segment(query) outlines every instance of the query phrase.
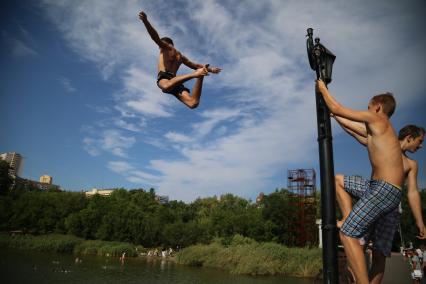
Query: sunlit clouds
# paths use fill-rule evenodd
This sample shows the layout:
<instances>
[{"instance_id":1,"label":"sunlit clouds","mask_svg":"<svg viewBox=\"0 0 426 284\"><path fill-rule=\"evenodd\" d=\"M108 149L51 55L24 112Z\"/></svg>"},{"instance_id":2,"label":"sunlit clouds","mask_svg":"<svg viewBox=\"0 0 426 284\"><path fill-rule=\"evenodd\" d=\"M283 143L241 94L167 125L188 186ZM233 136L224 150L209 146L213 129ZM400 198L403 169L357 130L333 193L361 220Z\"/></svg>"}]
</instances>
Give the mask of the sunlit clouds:
<instances>
[{"instance_id":1,"label":"sunlit clouds","mask_svg":"<svg viewBox=\"0 0 426 284\"><path fill-rule=\"evenodd\" d=\"M402 9L398 1L364 1L354 3L337 1L242 1L231 4L221 1L154 1L63 1L43 0L42 8L60 31L67 45L82 58L97 66L103 80L118 80L120 87L106 94L111 100L111 105L104 107L88 105L92 109L106 116L102 121L87 121L82 132L82 146L88 154L94 157L104 156L108 161L105 166L115 175L120 175L136 187L155 187L159 193L169 195L172 199L191 200L200 196L211 196L229 192L245 197L286 185L284 173L290 165L302 165L310 169L317 164L316 124L314 91L314 75L306 60L305 37L307 27L314 27L314 36L318 36L337 56L331 90L341 102L355 108L365 108L369 97L380 91L394 91L399 107L415 103L425 89L422 77L426 70L424 63L419 61L425 45L424 37L407 47L404 41L406 34L417 22L410 18L411 9ZM223 67L222 74L206 76L200 108L189 111L171 95L163 94L156 84L158 48L151 39L137 16L141 9L145 10L149 19L161 35L171 36L179 49L193 61ZM74 88L72 82L63 77L62 82L66 91L72 92ZM21 46L20 55L37 53ZM414 76L402 76L404 70L415 70ZM395 60L389 60L395 53L402 54ZM186 67L182 67L180 73L192 71Z\"/></svg>"}]
</instances>

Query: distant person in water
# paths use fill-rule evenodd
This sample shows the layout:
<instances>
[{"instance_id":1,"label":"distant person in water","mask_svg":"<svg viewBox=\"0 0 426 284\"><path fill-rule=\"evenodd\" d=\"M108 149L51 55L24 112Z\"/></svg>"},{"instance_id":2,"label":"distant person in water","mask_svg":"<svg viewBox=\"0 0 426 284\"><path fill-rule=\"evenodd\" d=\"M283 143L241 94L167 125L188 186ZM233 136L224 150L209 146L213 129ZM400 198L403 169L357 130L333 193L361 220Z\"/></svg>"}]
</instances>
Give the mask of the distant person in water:
<instances>
[{"instance_id":1,"label":"distant person in water","mask_svg":"<svg viewBox=\"0 0 426 284\"><path fill-rule=\"evenodd\" d=\"M150 23L145 12L141 11L139 15L153 41L160 47L160 53L158 63L158 68L157 85L164 93L168 93L173 95L188 107L192 109L196 108L199 105L203 82L203 78L211 73L218 74L222 69L218 67L209 67L209 64L199 64L191 61L175 48L172 39L166 37L160 38L157 32ZM191 73L182 75L175 75L182 63L195 71ZM185 82L196 77L197 79L191 93L183 84Z\"/></svg>"},{"instance_id":2,"label":"distant person in water","mask_svg":"<svg viewBox=\"0 0 426 284\"><path fill-rule=\"evenodd\" d=\"M123 252L121 257L120 258L121 265L124 265L125 261L126 252Z\"/></svg>"}]
</instances>

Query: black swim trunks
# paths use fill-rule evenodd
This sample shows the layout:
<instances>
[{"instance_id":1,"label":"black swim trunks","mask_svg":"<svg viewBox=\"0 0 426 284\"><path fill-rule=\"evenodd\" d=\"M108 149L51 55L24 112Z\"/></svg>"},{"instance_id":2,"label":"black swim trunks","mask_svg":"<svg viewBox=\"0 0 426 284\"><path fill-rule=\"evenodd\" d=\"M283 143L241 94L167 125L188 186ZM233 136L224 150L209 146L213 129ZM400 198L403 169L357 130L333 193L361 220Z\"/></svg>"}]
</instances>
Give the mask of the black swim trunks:
<instances>
[{"instance_id":1,"label":"black swim trunks","mask_svg":"<svg viewBox=\"0 0 426 284\"><path fill-rule=\"evenodd\" d=\"M182 84L181 84L176 86L171 90L167 91L163 91L163 93L168 93L173 95L176 96L183 92L184 91L190 92L191 91ZM169 80L175 77L176 77L172 72L166 71L159 71L157 78L157 86L161 79L167 79Z\"/></svg>"}]
</instances>

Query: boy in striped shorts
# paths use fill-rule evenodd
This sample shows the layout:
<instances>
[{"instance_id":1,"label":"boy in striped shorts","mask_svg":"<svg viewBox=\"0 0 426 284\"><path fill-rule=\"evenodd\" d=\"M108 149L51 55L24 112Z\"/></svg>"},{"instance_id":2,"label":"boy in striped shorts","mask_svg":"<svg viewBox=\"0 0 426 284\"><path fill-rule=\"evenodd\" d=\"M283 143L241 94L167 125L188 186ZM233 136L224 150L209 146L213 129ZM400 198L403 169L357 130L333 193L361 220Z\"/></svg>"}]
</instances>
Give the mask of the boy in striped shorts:
<instances>
[{"instance_id":1,"label":"boy in striped shorts","mask_svg":"<svg viewBox=\"0 0 426 284\"><path fill-rule=\"evenodd\" d=\"M400 145L396 134L389 120L395 109L396 103L392 94L386 93L375 96L370 100L367 110L363 111L353 110L343 106L332 97L323 81L317 79L316 86L317 90L322 96L330 111L333 115L347 119L351 122L351 130L366 139L366 144L372 168L371 180L367 183L357 180L347 181L353 183L349 185L356 191L365 185L367 189L344 219L341 225L340 236L350 266L355 276L357 283L370 283L363 249L359 241L367 232L371 225L383 215L393 211L398 207L401 199L401 188L404 178L403 164ZM350 208L352 201L351 196L347 193L337 200L342 207Z\"/></svg>"},{"instance_id":2,"label":"boy in striped shorts","mask_svg":"<svg viewBox=\"0 0 426 284\"><path fill-rule=\"evenodd\" d=\"M426 239L426 230L423 219L420 196L417 185L417 181L418 165L416 161L411 159L407 156L407 152L414 153L421 148L425 134L425 129L414 125L407 125L399 131L398 138L402 152L404 174L406 181L408 202L419 231L418 239ZM370 228L368 234L363 238L373 241L373 246L372 265L370 271L370 279L375 279L374 283L380 283L384 275L386 261L386 257L390 257L393 239L398 226L401 212L399 208L381 216ZM341 200L348 192L352 197L361 198L368 188L370 181L365 180L358 176L350 176L336 175L336 191L337 199ZM351 130L351 121L334 115L335 120L341 125L344 130L352 136L360 143L365 146L367 141L364 137L358 135ZM350 208L341 207L344 219L348 216L353 206L348 207ZM339 226L343 223L339 221Z\"/></svg>"}]
</instances>

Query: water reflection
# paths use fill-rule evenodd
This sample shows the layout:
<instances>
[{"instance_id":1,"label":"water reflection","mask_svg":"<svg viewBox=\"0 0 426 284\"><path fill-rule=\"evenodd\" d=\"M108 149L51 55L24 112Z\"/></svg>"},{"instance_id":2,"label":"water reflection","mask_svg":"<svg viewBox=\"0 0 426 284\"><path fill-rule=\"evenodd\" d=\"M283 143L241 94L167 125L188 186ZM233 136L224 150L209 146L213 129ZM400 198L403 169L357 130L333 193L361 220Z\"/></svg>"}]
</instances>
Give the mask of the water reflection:
<instances>
[{"instance_id":1,"label":"water reflection","mask_svg":"<svg viewBox=\"0 0 426 284\"><path fill-rule=\"evenodd\" d=\"M126 258L123 264L119 258L90 256L79 256L45 253L7 249L1 248L0 253L0 273L2 277L2 283L100 283L117 283L184 284L214 284L218 283L229 284L281 284L286 283L303 284L312 282L306 279L292 278L285 278L281 276L267 277L256 277L232 275L225 271L205 268L183 266L164 258Z\"/></svg>"}]
</instances>

